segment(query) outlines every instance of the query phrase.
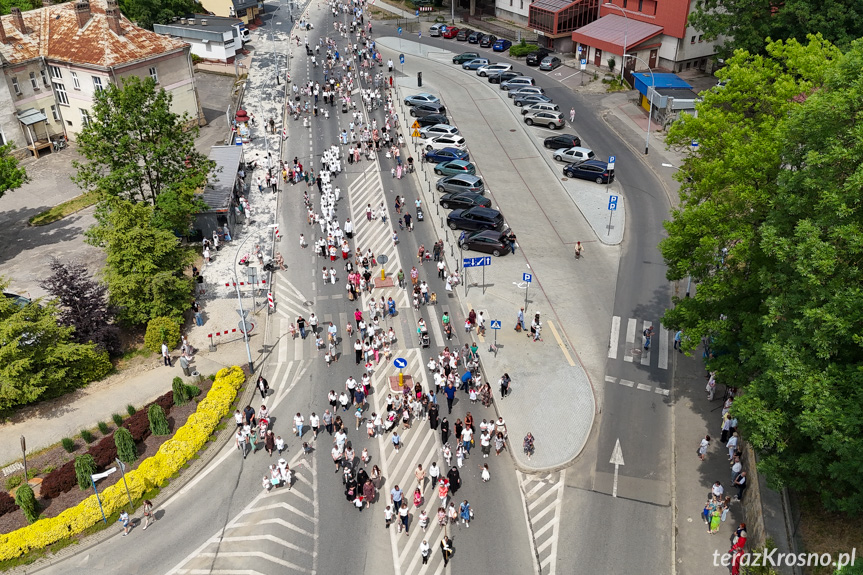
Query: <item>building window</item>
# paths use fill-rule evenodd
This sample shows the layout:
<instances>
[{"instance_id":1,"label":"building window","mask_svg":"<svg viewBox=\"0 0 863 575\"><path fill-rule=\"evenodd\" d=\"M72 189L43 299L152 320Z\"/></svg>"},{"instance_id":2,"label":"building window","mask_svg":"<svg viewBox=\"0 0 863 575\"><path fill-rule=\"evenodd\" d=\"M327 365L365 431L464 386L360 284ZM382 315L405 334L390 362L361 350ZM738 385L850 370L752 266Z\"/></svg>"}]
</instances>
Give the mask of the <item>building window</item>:
<instances>
[{"instance_id":1,"label":"building window","mask_svg":"<svg viewBox=\"0 0 863 575\"><path fill-rule=\"evenodd\" d=\"M699 34L698 41L699 43L703 42L703 34L701 34L700 36Z\"/></svg>"},{"instance_id":2,"label":"building window","mask_svg":"<svg viewBox=\"0 0 863 575\"><path fill-rule=\"evenodd\" d=\"M641 12L643 11L643 0L639 0L638 5L638 11Z\"/></svg>"},{"instance_id":3,"label":"building window","mask_svg":"<svg viewBox=\"0 0 863 575\"><path fill-rule=\"evenodd\" d=\"M62 79L62 73L60 68L54 65L50 65L49 68L50 70L51 78L59 80Z\"/></svg>"},{"instance_id":4,"label":"building window","mask_svg":"<svg viewBox=\"0 0 863 575\"><path fill-rule=\"evenodd\" d=\"M80 82L79 78L76 72L72 71L71 75L73 82L73 87L76 91L81 89Z\"/></svg>"},{"instance_id":5,"label":"building window","mask_svg":"<svg viewBox=\"0 0 863 575\"><path fill-rule=\"evenodd\" d=\"M149 70L149 75L157 85L159 82L159 80L157 71L156 67L150 67Z\"/></svg>"},{"instance_id":6,"label":"building window","mask_svg":"<svg viewBox=\"0 0 863 575\"><path fill-rule=\"evenodd\" d=\"M695 44L696 40L696 36L694 34L691 38L690 42L691 44Z\"/></svg>"},{"instance_id":7,"label":"building window","mask_svg":"<svg viewBox=\"0 0 863 575\"><path fill-rule=\"evenodd\" d=\"M523 0L520 0L520 9L523 10Z\"/></svg>"},{"instance_id":8,"label":"building window","mask_svg":"<svg viewBox=\"0 0 863 575\"><path fill-rule=\"evenodd\" d=\"M47 71L43 68L44 69L40 69L40 73L42 80L42 81L45 86L49 86L49 81L47 73Z\"/></svg>"},{"instance_id":9,"label":"building window","mask_svg":"<svg viewBox=\"0 0 863 575\"><path fill-rule=\"evenodd\" d=\"M82 126L86 127L90 125L90 119L88 111L85 109L79 109L81 117Z\"/></svg>"},{"instance_id":10,"label":"building window","mask_svg":"<svg viewBox=\"0 0 863 575\"><path fill-rule=\"evenodd\" d=\"M510 0L510 4L508 5L513 6L513 0Z\"/></svg>"},{"instance_id":11,"label":"building window","mask_svg":"<svg viewBox=\"0 0 863 575\"><path fill-rule=\"evenodd\" d=\"M56 105L51 105L50 110L51 108L52 116L54 121L60 121L60 118L59 111Z\"/></svg>"},{"instance_id":12,"label":"building window","mask_svg":"<svg viewBox=\"0 0 863 575\"><path fill-rule=\"evenodd\" d=\"M32 89L34 90L38 90L40 89L36 76L35 72L30 72L29 75Z\"/></svg>"},{"instance_id":13,"label":"building window","mask_svg":"<svg viewBox=\"0 0 863 575\"><path fill-rule=\"evenodd\" d=\"M69 103L66 90L64 85L60 83L56 83L55 86L57 95L57 99L60 104L69 106Z\"/></svg>"},{"instance_id":14,"label":"building window","mask_svg":"<svg viewBox=\"0 0 863 575\"><path fill-rule=\"evenodd\" d=\"M12 83L14 91L16 95L21 95L22 93L18 82L17 77L12 77Z\"/></svg>"},{"instance_id":15,"label":"building window","mask_svg":"<svg viewBox=\"0 0 863 575\"><path fill-rule=\"evenodd\" d=\"M98 76L93 76L93 80L94 86L96 92L101 92L103 89L102 78Z\"/></svg>"}]
</instances>

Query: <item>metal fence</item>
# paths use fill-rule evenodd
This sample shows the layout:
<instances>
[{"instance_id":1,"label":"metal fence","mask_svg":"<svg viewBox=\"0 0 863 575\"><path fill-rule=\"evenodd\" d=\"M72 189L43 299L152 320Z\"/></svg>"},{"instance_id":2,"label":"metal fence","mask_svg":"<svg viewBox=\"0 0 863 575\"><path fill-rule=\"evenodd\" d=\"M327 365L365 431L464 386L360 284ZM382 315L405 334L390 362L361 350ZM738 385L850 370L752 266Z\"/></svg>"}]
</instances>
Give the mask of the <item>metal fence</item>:
<instances>
[{"instance_id":1,"label":"metal fence","mask_svg":"<svg viewBox=\"0 0 863 575\"><path fill-rule=\"evenodd\" d=\"M538 36L535 31L521 30L516 30L488 21L494 17L494 13L486 14L480 13L478 8L478 13L472 16L466 11L456 11L455 18L457 24L470 25L501 38L510 40L515 43L523 39L530 44L538 41ZM415 34L421 29L422 23L434 22L440 19L445 23L451 22L451 15L448 11L443 10L435 12L423 12L417 17L395 19L395 24L403 29L403 33Z\"/></svg>"}]
</instances>

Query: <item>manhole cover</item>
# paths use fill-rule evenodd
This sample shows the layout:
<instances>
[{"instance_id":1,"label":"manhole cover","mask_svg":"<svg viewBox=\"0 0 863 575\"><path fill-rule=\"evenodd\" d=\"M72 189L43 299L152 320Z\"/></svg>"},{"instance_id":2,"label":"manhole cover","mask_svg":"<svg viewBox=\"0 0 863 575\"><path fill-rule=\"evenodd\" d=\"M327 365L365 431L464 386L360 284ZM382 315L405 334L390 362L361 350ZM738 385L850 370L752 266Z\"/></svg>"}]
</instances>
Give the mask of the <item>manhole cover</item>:
<instances>
[{"instance_id":1,"label":"manhole cover","mask_svg":"<svg viewBox=\"0 0 863 575\"><path fill-rule=\"evenodd\" d=\"M303 305L307 307L311 307L314 303L315 302L309 301L305 301Z\"/></svg>"},{"instance_id":2,"label":"manhole cover","mask_svg":"<svg viewBox=\"0 0 863 575\"><path fill-rule=\"evenodd\" d=\"M516 131L515 129L511 129L508 131L512 132L516 132Z\"/></svg>"},{"instance_id":3,"label":"manhole cover","mask_svg":"<svg viewBox=\"0 0 863 575\"><path fill-rule=\"evenodd\" d=\"M568 181L568 179L569 178L565 177L560 178L563 180L561 181Z\"/></svg>"}]
</instances>

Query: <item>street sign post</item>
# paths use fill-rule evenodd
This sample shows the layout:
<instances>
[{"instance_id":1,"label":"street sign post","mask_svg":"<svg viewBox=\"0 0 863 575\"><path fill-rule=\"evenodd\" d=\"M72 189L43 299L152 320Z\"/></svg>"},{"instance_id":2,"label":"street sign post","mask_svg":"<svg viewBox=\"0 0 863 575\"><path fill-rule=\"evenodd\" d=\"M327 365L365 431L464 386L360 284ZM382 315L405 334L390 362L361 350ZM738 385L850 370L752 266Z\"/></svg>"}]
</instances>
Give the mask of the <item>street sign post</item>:
<instances>
[{"instance_id":1,"label":"street sign post","mask_svg":"<svg viewBox=\"0 0 863 575\"><path fill-rule=\"evenodd\" d=\"M393 362L394 366L399 369L399 377L398 375L399 383L399 387L402 388L404 387L404 377L403 370L407 365L407 360L403 358L396 358Z\"/></svg>"},{"instance_id":2,"label":"street sign post","mask_svg":"<svg viewBox=\"0 0 863 575\"><path fill-rule=\"evenodd\" d=\"M116 467L112 467L104 472L96 474L93 474L90 476L91 480L91 484L93 485L94 489L103 519L103 523L107 523L107 521L101 502L97 488L95 482L110 475L116 471Z\"/></svg>"},{"instance_id":3,"label":"street sign post","mask_svg":"<svg viewBox=\"0 0 863 575\"><path fill-rule=\"evenodd\" d=\"M402 27L398 27L397 30L398 35L401 36L402 34Z\"/></svg>"},{"instance_id":4,"label":"street sign post","mask_svg":"<svg viewBox=\"0 0 863 575\"><path fill-rule=\"evenodd\" d=\"M491 320L490 326L494 331L494 341L492 349L496 355L497 349L496 341L498 330L502 329L501 328L501 320Z\"/></svg>"},{"instance_id":5,"label":"street sign post","mask_svg":"<svg viewBox=\"0 0 863 575\"><path fill-rule=\"evenodd\" d=\"M528 298L529 286L532 281L532 273L523 273L523 281L526 283L525 288L525 302L524 309L527 310L528 306Z\"/></svg>"},{"instance_id":6,"label":"street sign post","mask_svg":"<svg viewBox=\"0 0 863 575\"><path fill-rule=\"evenodd\" d=\"M487 256L483 257L463 258L463 268L478 267L482 267L482 292L484 295L485 285L485 267L491 265L491 256ZM467 291L467 282L465 277L465 296Z\"/></svg>"},{"instance_id":7,"label":"street sign post","mask_svg":"<svg viewBox=\"0 0 863 575\"><path fill-rule=\"evenodd\" d=\"M399 57L400 64L402 64L403 65L405 61L405 57L404 54L400 54Z\"/></svg>"},{"instance_id":8,"label":"street sign post","mask_svg":"<svg viewBox=\"0 0 863 575\"><path fill-rule=\"evenodd\" d=\"M612 217L614 212L616 211L619 197L616 195L610 195L608 205L609 214L608 235L610 235L610 231L612 227Z\"/></svg>"},{"instance_id":9,"label":"street sign post","mask_svg":"<svg viewBox=\"0 0 863 575\"><path fill-rule=\"evenodd\" d=\"M417 130L420 128L418 121L415 121L411 126L412 129Z\"/></svg>"},{"instance_id":10,"label":"street sign post","mask_svg":"<svg viewBox=\"0 0 863 575\"><path fill-rule=\"evenodd\" d=\"M581 84L583 87L584 83L584 75L585 77L584 71L586 70L587 60L583 57L580 61L580 69L582 73L581 76ZM579 48L579 53L581 52L581 48Z\"/></svg>"}]
</instances>

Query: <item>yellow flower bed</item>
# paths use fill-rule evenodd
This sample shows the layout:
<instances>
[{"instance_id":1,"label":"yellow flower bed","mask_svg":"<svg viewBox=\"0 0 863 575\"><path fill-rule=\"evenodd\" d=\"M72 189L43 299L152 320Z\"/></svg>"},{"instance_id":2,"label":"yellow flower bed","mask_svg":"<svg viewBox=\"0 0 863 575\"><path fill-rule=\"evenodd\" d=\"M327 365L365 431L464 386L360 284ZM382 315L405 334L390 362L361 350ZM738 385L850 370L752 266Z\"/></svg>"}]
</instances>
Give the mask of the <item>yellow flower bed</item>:
<instances>
[{"instance_id":1,"label":"yellow flower bed","mask_svg":"<svg viewBox=\"0 0 863 575\"><path fill-rule=\"evenodd\" d=\"M239 389L245 379L243 372L238 366L220 370L206 398L199 403L195 413L189 416L185 425L178 429L172 438L163 443L155 455L145 460L134 470L126 474L129 491L134 500L140 498L145 492L162 483L177 472L205 443L223 417L227 415ZM43 519L31 525L7 534L0 535L0 560L8 560L45 547L68 537L78 534L102 520L96 496L92 495L74 507L64 511L56 517ZM122 481L108 487L100 493L105 515L109 516L124 506L128 501Z\"/></svg>"}]
</instances>

